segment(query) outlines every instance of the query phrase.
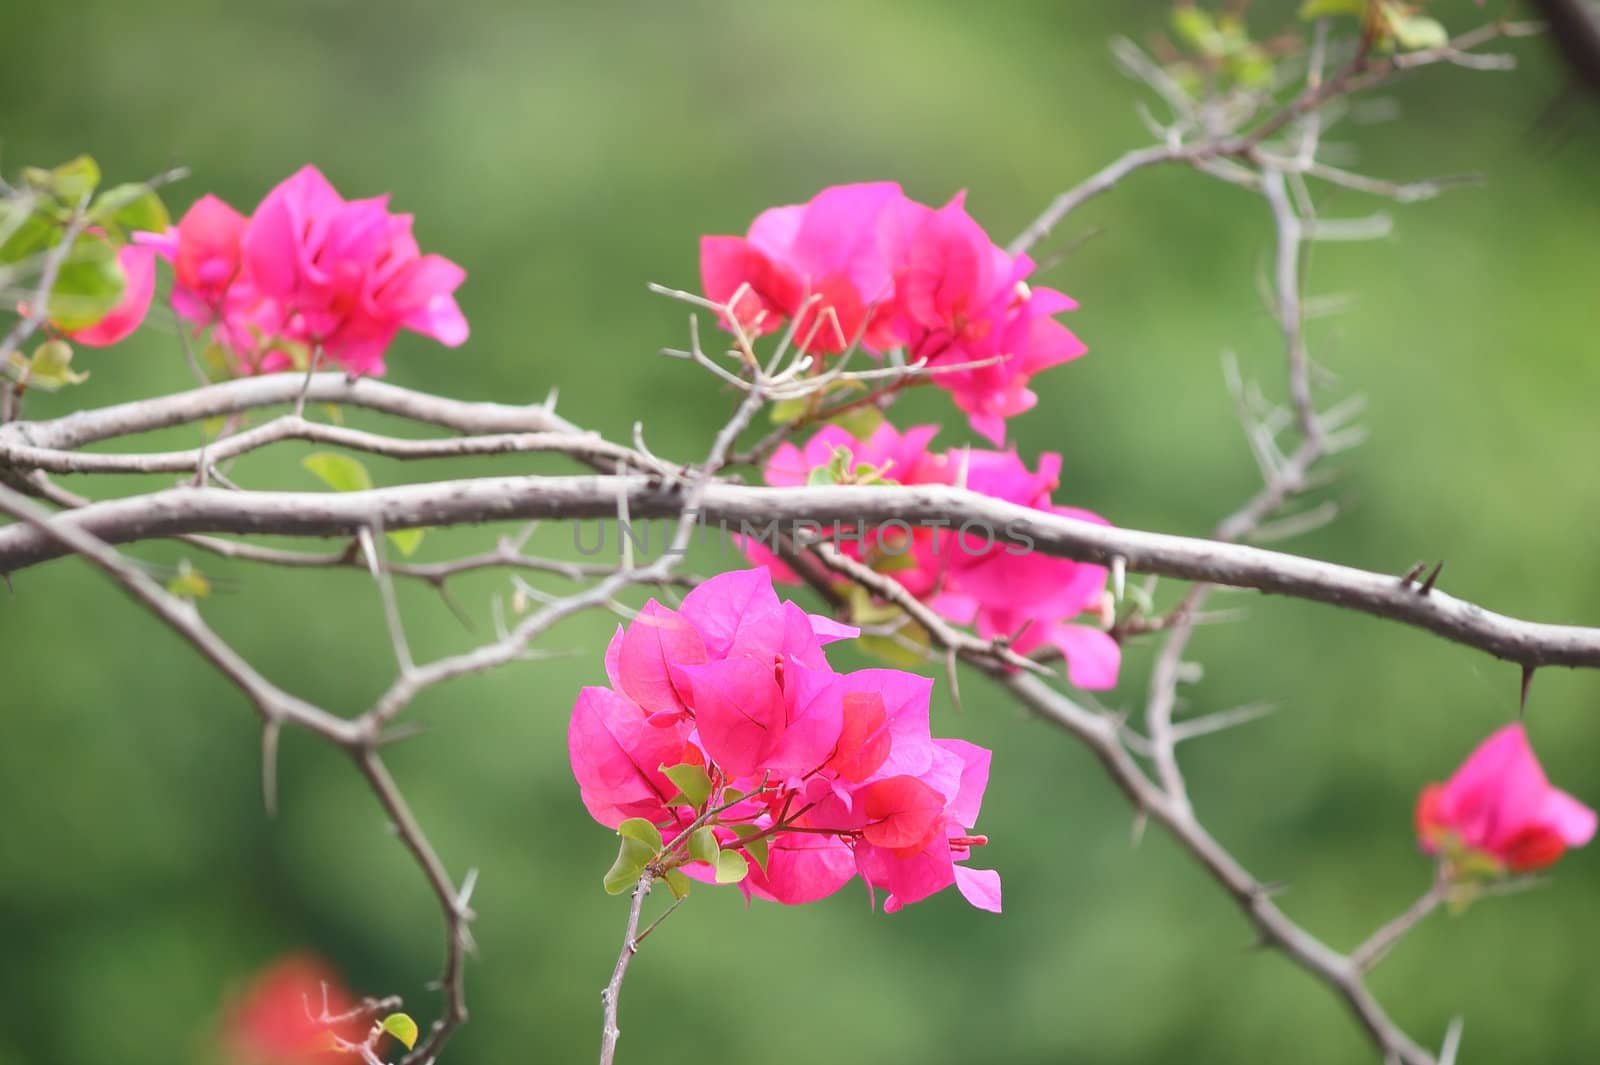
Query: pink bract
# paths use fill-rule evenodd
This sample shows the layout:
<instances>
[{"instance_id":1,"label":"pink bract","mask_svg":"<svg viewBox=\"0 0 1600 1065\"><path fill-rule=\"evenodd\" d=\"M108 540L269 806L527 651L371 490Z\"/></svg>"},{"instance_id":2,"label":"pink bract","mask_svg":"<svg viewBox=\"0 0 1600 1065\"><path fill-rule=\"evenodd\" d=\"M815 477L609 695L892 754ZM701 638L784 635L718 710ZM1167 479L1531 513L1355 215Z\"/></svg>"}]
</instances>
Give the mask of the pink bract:
<instances>
[{"instance_id":1,"label":"pink bract","mask_svg":"<svg viewBox=\"0 0 1600 1065\"><path fill-rule=\"evenodd\" d=\"M1049 644L1064 656L1072 684L1085 690L1114 688L1120 670L1120 645L1101 627L1076 622L1080 615L1099 613L1109 577L1104 567L1051 556L1000 542L998 531L979 527L936 528L912 524L909 534L899 528L851 529L839 538L838 549L849 557L880 569L950 620L975 627L984 638L1006 637L1022 655ZM1036 471L1027 469L1015 452L965 448L936 453L928 449L938 427L918 425L901 433L885 421L863 442L836 425L822 428L801 446L786 442L775 451L765 470L765 480L775 486L804 485L813 470L826 467L840 449L849 455L852 470L861 463L872 467L881 480L902 485L963 485L971 491L1049 514L1104 525L1104 518L1087 511L1055 505L1050 498L1058 482L1061 458L1053 453L1042 454ZM766 566L776 579L794 584L799 578L762 544L748 540L743 545L749 559Z\"/></svg>"},{"instance_id":2,"label":"pink bract","mask_svg":"<svg viewBox=\"0 0 1600 1065\"><path fill-rule=\"evenodd\" d=\"M999 876L960 865L984 839L971 835L987 780L989 752L959 741L933 739L929 726L930 680L892 669L840 674L827 661L823 645L856 632L778 599L767 571L756 569L717 575L696 588L676 611L652 601L613 638L605 658L610 687L586 687L576 701L569 730L569 755L584 803L596 820L613 828L636 816L658 825L669 845L695 817L695 809L669 802L677 790L664 769L685 764L704 767L713 782L712 806L734 789L745 795L717 817L714 832L724 848L742 849L752 865L742 888L751 895L792 905L821 899L859 874L874 890L887 891L886 911L926 897L953 883L980 908L1000 910ZM764 868L740 842L731 824L761 833L768 847ZM709 879L710 867L696 861L683 867L690 876Z\"/></svg>"},{"instance_id":3,"label":"pink bract","mask_svg":"<svg viewBox=\"0 0 1600 1065\"><path fill-rule=\"evenodd\" d=\"M1555 863L1569 848L1585 845L1596 835L1596 811L1551 785L1530 746L1522 724L1504 726L1483 742L1445 784L1429 784L1420 795L1416 811L1417 830L1423 849L1430 854L1461 847L1488 857L1502 868L1518 872L1534 871Z\"/></svg>"},{"instance_id":4,"label":"pink bract","mask_svg":"<svg viewBox=\"0 0 1600 1065\"><path fill-rule=\"evenodd\" d=\"M767 334L796 319L795 333L804 350L833 355L854 343L879 356L896 347L938 371L930 379L949 392L976 432L998 445L1004 441L1006 419L1031 408L1038 400L1027 384L1035 373L1084 354L1086 347L1053 317L1077 305L1062 293L1026 283L1036 265L1025 255L1013 257L994 244L965 208L964 193L937 210L907 198L896 183L880 182L829 187L805 204L770 209L758 216L745 237L709 236L701 240L701 275L707 297L731 306L732 316L747 332Z\"/></svg>"},{"instance_id":5,"label":"pink bract","mask_svg":"<svg viewBox=\"0 0 1600 1065\"><path fill-rule=\"evenodd\" d=\"M270 372L301 364L316 350L352 374L382 375L386 350L402 328L457 347L468 338L468 325L453 296L466 274L458 265L437 255L422 255L412 234L412 216L389 212L387 197L345 201L317 168L308 165L271 190L248 219L212 195L197 201L169 233L139 237L174 264L173 310L200 329L215 325L214 337L242 373Z\"/></svg>"}]
</instances>

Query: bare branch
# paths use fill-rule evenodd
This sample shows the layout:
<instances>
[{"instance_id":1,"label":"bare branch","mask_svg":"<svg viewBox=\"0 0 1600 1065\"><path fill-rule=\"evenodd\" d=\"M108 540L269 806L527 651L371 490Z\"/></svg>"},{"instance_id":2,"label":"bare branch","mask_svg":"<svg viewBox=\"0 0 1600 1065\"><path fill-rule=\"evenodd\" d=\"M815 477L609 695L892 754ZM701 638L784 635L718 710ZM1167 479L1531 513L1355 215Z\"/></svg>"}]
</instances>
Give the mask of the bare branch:
<instances>
[{"instance_id":1,"label":"bare branch","mask_svg":"<svg viewBox=\"0 0 1600 1065\"><path fill-rule=\"evenodd\" d=\"M696 517L705 521L880 524L894 517L913 523L974 521L996 530L997 542L1030 546L1047 554L1109 566L1120 555L1128 571L1195 580L1311 600L1396 620L1522 665L1600 666L1600 629L1520 621L1436 591L1425 597L1402 585L1396 577L1250 546L1090 524L1001 501L962 489L940 486L847 486L771 488L707 482ZM387 530L500 520L548 517L603 518L614 514L618 485L626 487L634 518L682 517L686 495L649 477L596 476L487 478L342 493L231 492L215 489L173 489L137 498L97 503L53 517L52 526L79 528L110 543L201 532L270 533L304 536L351 536L377 519ZM13 572L71 551L60 538L31 526L0 528L0 573Z\"/></svg>"}]
</instances>

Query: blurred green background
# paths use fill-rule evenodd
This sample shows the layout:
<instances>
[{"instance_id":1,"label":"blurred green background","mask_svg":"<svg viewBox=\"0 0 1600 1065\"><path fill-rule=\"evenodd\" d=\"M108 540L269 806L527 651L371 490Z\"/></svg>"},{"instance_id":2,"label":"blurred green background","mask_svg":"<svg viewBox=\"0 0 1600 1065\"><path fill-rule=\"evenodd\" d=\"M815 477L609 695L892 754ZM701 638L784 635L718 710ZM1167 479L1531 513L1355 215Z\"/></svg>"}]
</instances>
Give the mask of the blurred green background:
<instances>
[{"instance_id":1,"label":"blurred green background","mask_svg":"<svg viewBox=\"0 0 1600 1065\"><path fill-rule=\"evenodd\" d=\"M1166 25L1162 3L430 3L12 2L0 80L4 168L93 152L114 181L185 163L195 175L170 193L177 208L212 190L247 211L274 182L310 160L351 197L391 190L428 249L463 262L473 341L456 352L407 336L390 352L391 381L463 397L533 402L558 386L565 415L613 435L644 418L653 449L697 458L729 403L700 371L654 354L685 337L681 307L645 293L646 280L693 286L700 234L741 231L756 211L843 181L893 177L924 201L969 188L971 210L1004 241L1054 195L1146 137L1106 47L1116 32L1143 39ZM285 738L280 817L262 812L256 725L241 699L176 640L79 563L24 571L0 601L0 1065L205 1062L205 1034L227 992L283 951L321 951L363 992L402 992L426 1024L440 936L433 901L349 765L303 736ZM1087 754L969 678L962 712L941 701L935 729L994 747L984 855L1005 876L1006 914L978 914L951 892L887 918L856 887L804 909L743 905L735 891L699 889L632 969L623 1003L622 1061L1235 1063L1372 1061L1372 1054L1334 997L1275 955L1250 950L1251 933L1221 892L1156 831L1133 846L1131 814ZM1348 296L1348 310L1311 325L1314 355L1339 378L1323 395L1368 394L1370 442L1337 462L1346 516L1292 549L1382 571L1443 557L1447 590L1525 617L1596 624L1600 350L1600 124L1586 101L1537 126L1566 77L1536 40L1515 75L1436 69L1392 89L1400 122L1339 124L1329 136L1365 172L1402 179L1481 170L1489 183L1402 208L1386 241L1316 247L1308 268L1312 294ZM1262 879L1290 881L1285 908L1337 947L1349 947L1416 897L1430 876L1409 827L1413 796L1516 710L1517 669L1413 630L1322 607L1234 592L1212 602L1248 607L1248 621L1204 630L1192 646L1206 676L1186 692L1193 711L1273 699L1280 714L1185 751L1195 803L1216 832ZM1064 453L1063 500L1127 525L1202 535L1256 483L1219 371L1226 350L1272 395L1282 394L1280 342L1259 295L1271 234L1262 202L1190 172L1147 172L1072 217L1050 246L1099 230L1045 276L1083 302L1072 320L1092 354L1039 380L1041 407L1013 424L1020 450ZM603 680L599 651L612 619L570 622L546 644L575 654L456 684L415 707L428 734L392 750L395 771L452 870L481 869L469 1025L450 1048L452 1062L591 1061L626 904L599 890L615 837L587 820L565 761L565 720L578 687ZM1565 859L1549 887L1425 924L1375 975L1375 988L1409 1032L1436 1046L1451 1016L1466 1017L1464 1063L1587 1062L1600 1046L1600 848ZM357 713L392 675L376 592L358 572L292 574L194 559L222 585L205 614L272 677L323 705ZM1549 670L1534 685L1529 727L1554 781L1599 804L1600 677ZM29 403L32 417L184 387L187 379L169 315L119 349L81 354L90 384ZM456 588L479 629L468 632L427 589L401 589L414 646L429 657L484 639L501 577ZM233 475L259 487L316 488L293 445L238 465ZM1133 648L1112 707L1139 708L1151 655ZM429 535L422 558L487 545L488 529ZM969 439L941 395L916 395L910 412L947 422L946 443ZM1327 215L1361 215L1387 205L1336 190L1321 200ZM1253 5L1260 36L1292 23L1292 4ZM370 464L385 484L459 468ZM473 466L484 473L561 467L519 458ZM1437 7L1458 28L1486 16L1465 3ZM571 530L551 527L540 549L571 553ZM137 555L172 564L178 548L148 544ZM71 486L108 494L138 485L88 480ZM194 428L146 442L190 447Z\"/></svg>"}]
</instances>

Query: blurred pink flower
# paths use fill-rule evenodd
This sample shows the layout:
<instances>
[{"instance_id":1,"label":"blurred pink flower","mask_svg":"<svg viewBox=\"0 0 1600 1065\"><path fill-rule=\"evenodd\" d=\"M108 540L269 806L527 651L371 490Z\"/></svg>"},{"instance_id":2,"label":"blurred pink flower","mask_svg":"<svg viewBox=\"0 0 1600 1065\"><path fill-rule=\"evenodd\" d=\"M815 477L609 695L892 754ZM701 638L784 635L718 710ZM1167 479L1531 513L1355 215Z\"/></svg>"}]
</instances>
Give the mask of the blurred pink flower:
<instances>
[{"instance_id":1,"label":"blurred pink flower","mask_svg":"<svg viewBox=\"0 0 1600 1065\"><path fill-rule=\"evenodd\" d=\"M1555 863L1569 848L1587 844L1596 832L1596 811L1550 785L1529 744L1522 724L1514 723L1495 732L1476 749L1445 784L1429 784L1420 795L1415 814L1421 846L1429 854L1461 848L1489 858L1503 868L1517 872L1535 871Z\"/></svg>"},{"instance_id":2,"label":"blurred pink flower","mask_svg":"<svg viewBox=\"0 0 1600 1065\"><path fill-rule=\"evenodd\" d=\"M332 1065L353 1060L352 1055L334 1050L331 1036L359 1044L371 1027L371 1017L350 1016L356 1002L326 963L312 955L298 954L283 957L258 974L247 989L225 1010L221 1033L221 1051L229 1065ZM338 1023L327 1023L323 1017L336 1018L345 1015Z\"/></svg>"}]
</instances>

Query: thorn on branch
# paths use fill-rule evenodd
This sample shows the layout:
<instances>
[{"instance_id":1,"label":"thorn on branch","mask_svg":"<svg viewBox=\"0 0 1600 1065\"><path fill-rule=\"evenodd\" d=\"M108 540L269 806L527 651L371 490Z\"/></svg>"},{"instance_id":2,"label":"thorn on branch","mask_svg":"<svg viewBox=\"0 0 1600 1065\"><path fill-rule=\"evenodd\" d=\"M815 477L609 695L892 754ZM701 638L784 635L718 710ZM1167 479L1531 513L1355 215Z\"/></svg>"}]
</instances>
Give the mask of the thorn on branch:
<instances>
[{"instance_id":1,"label":"thorn on branch","mask_svg":"<svg viewBox=\"0 0 1600 1065\"><path fill-rule=\"evenodd\" d=\"M1444 564L1443 559L1436 563L1423 582L1417 593L1424 596L1431 593L1436 583Z\"/></svg>"}]
</instances>

